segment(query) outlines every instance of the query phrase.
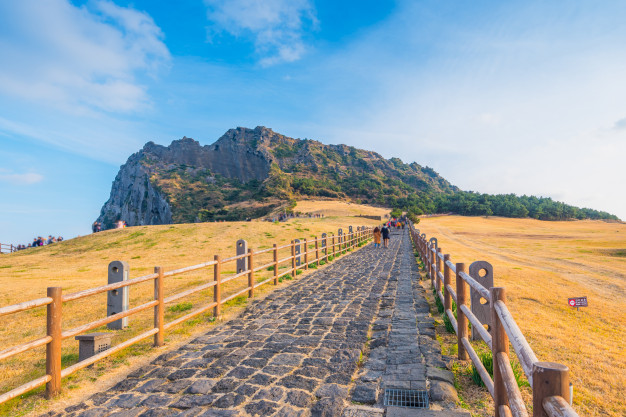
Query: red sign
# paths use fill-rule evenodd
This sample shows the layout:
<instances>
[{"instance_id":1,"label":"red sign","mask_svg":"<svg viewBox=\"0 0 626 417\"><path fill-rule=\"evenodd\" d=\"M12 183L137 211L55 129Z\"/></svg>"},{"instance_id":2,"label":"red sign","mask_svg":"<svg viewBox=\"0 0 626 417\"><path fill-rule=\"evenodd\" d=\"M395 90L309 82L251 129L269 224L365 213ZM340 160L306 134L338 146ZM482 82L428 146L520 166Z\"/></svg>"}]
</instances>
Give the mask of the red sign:
<instances>
[{"instance_id":1,"label":"red sign","mask_svg":"<svg viewBox=\"0 0 626 417\"><path fill-rule=\"evenodd\" d=\"M571 307L577 307L575 308L582 307L586 307L588 306L587 299L586 297L576 297L574 298L568 298L568 305Z\"/></svg>"}]
</instances>

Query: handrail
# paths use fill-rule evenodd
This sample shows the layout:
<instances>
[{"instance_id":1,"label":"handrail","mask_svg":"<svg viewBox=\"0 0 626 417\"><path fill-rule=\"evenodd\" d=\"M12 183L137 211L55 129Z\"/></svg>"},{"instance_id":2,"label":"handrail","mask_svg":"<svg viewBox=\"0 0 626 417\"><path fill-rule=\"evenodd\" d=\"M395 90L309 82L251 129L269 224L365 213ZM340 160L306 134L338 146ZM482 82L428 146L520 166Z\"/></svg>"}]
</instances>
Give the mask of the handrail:
<instances>
[{"instance_id":1,"label":"handrail","mask_svg":"<svg viewBox=\"0 0 626 417\"><path fill-rule=\"evenodd\" d=\"M549 417L578 417L578 415L568 402L564 398L560 396L551 396L545 398L542 402L543 409L547 413Z\"/></svg>"},{"instance_id":2,"label":"handrail","mask_svg":"<svg viewBox=\"0 0 626 417\"><path fill-rule=\"evenodd\" d=\"M539 361L526 339L517 325L505 304L501 301L497 301L494 306L509 339L520 362L529 382L532 384L532 368L533 364Z\"/></svg>"},{"instance_id":3,"label":"handrail","mask_svg":"<svg viewBox=\"0 0 626 417\"><path fill-rule=\"evenodd\" d=\"M209 262L182 268L170 271L164 273L164 277L172 276L191 271L214 265L218 262L215 261L209 261Z\"/></svg>"},{"instance_id":4,"label":"handrail","mask_svg":"<svg viewBox=\"0 0 626 417\"><path fill-rule=\"evenodd\" d=\"M309 264L323 260L327 262L330 255L336 255L340 252L352 249L371 239L371 228L342 234L341 240L333 234L299 242L305 247L301 254L288 256L279 260L277 255L279 250L287 248L294 248L296 244L292 242L281 246L276 246L255 252L251 249L246 253L222 259L216 255L215 260L172 270L166 272L157 266L154 273L118 282L63 295L60 287L52 287L48 289L48 296L0 308L0 316L16 313L44 306L48 308L48 322L53 321L53 330L48 329L48 335L32 341L0 351L0 360L5 359L37 347L48 345L46 363L61 359L61 341L151 308L155 309L154 327L115 346L64 369L52 367L48 374L0 395L0 404L47 383L46 398L56 395L60 391L61 379L77 371L142 340L154 335L156 347L164 343L163 332L175 326L212 309L214 315L218 315L222 304L246 293L252 298L255 289L272 281L277 284L280 277L293 273L300 269L308 269ZM64 331L61 327L61 307L64 302L72 301L142 283L153 280L155 287L155 299L126 310ZM213 280L164 298L163 278L198 270L214 266L214 275ZM185 298L195 293L213 288L214 300L168 323L164 323L164 305ZM220 286L227 282L248 275L248 286L222 299ZM224 263L246 258L249 266L246 270L223 278L221 276L221 267ZM273 252L274 260L260 266L253 266L253 256ZM274 274L259 282L255 282L253 273L274 266ZM278 274L278 265L291 260L294 268L288 268L285 272ZM296 268L295 257L300 257L305 262ZM325 247L318 246L319 242L326 242Z\"/></svg>"},{"instance_id":5,"label":"handrail","mask_svg":"<svg viewBox=\"0 0 626 417\"><path fill-rule=\"evenodd\" d=\"M488 301L491 301L491 297L488 289L487 289L466 273L461 271L460 275L463 279L466 282L484 298Z\"/></svg>"},{"instance_id":6,"label":"handrail","mask_svg":"<svg viewBox=\"0 0 626 417\"><path fill-rule=\"evenodd\" d=\"M471 360L495 402L495 416L500 417L528 417L528 412L520 392L510 360L508 346L510 342L526 376L533 390L534 415L544 415L539 411L540 406L549 417L579 417L568 402L570 394L567 388L569 377L569 370L566 366L556 363L539 361L515 321L506 304L506 289L496 287L487 289L476 279L465 272L465 264L455 264L450 261L450 255L444 255L440 247L435 245L436 240L427 240L425 234L421 234L409 223L410 235L417 253L423 261L424 270L430 280L436 297L440 299L444 306L444 313L452 324L458 340L458 355L460 360ZM494 380L490 377L468 338L468 321L472 324L472 328L489 347L492 352L494 363ZM488 302L489 312L491 319L489 332L484 326L468 305L467 285ZM451 306L453 299L457 304L458 321L455 318ZM452 272L456 277L456 293L451 281ZM443 259L443 274L441 263Z\"/></svg>"},{"instance_id":7,"label":"handrail","mask_svg":"<svg viewBox=\"0 0 626 417\"><path fill-rule=\"evenodd\" d=\"M45 298L41 298L20 303L0 308L0 316L15 313L34 308L47 305L52 303L52 298L48 297L43 297Z\"/></svg>"},{"instance_id":8,"label":"handrail","mask_svg":"<svg viewBox=\"0 0 626 417\"><path fill-rule=\"evenodd\" d=\"M102 286L90 289L80 291L63 296L62 300L65 302L80 299L89 296L113 290L124 287L155 279L159 274L151 274L128 280Z\"/></svg>"},{"instance_id":9,"label":"handrail","mask_svg":"<svg viewBox=\"0 0 626 417\"><path fill-rule=\"evenodd\" d=\"M502 374L504 375L503 380L508 398L509 405L513 417L528 417L528 414L518 386L511 366L509 356L505 353L499 351L496 356L493 366L498 366Z\"/></svg>"}]
</instances>

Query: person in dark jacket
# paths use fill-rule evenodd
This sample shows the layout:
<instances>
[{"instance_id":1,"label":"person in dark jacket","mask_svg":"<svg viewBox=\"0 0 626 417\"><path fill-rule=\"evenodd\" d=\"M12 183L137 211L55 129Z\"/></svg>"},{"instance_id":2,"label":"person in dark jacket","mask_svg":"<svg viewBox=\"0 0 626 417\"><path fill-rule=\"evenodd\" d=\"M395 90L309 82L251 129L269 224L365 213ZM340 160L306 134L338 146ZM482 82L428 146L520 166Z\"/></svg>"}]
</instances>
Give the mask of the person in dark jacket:
<instances>
[{"instance_id":1,"label":"person in dark jacket","mask_svg":"<svg viewBox=\"0 0 626 417\"><path fill-rule=\"evenodd\" d=\"M381 230L381 232L383 240L383 244L384 248L387 248L388 246L390 235L390 230L388 226L386 225L384 225Z\"/></svg>"}]
</instances>

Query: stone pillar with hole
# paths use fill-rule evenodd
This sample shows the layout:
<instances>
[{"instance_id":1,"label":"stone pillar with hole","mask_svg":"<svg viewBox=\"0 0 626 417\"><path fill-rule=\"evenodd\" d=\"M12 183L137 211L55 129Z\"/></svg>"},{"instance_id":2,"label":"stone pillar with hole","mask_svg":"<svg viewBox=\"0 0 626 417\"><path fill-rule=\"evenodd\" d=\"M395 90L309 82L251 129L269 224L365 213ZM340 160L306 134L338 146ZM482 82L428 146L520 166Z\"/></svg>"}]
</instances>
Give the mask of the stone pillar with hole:
<instances>
[{"instance_id":1,"label":"stone pillar with hole","mask_svg":"<svg viewBox=\"0 0 626 417\"><path fill-rule=\"evenodd\" d=\"M322 252L324 256L324 259L327 263L327 255L328 257L327 248L327 233L322 233L322 240L321 242Z\"/></svg>"},{"instance_id":2,"label":"stone pillar with hole","mask_svg":"<svg viewBox=\"0 0 626 417\"><path fill-rule=\"evenodd\" d=\"M248 244L246 240L241 239L236 242L236 256L244 255L248 255ZM236 261L237 274L248 270L248 256L243 256Z\"/></svg>"},{"instance_id":3,"label":"stone pillar with hole","mask_svg":"<svg viewBox=\"0 0 626 417\"><path fill-rule=\"evenodd\" d=\"M107 292L107 316L109 316L127 311L129 308L129 288L128 286L112 290ZM108 284L112 284L128 280L129 276L129 266L127 262L123 261L112 261L108 267ZM118 330L128 327L128 316L107 324L107 329Z\"/></svg>"},{"instance_id":4,"label":"stone pillar with hole","mask_svg":"<svg viewBox=\"0 0 626 417\"><path fill-rule=\"evenodd\" d=\"M301 265L301 243L300 239L295 239L294 242L294 248L295 262L295 266L298 267ZM296 273L296 271L293 272Z\"/></svg>"},{"instance_id":5,"label":"stone pillar with hole","mask_svg":"<svg viewBox=\"0 0 626 417\"><path fill-rule=\"evenodd\" d=\"M491 314L489 301L483 298L480 293L471 287L470 288L471 311L486 327L490 334L492 330ZM488 290L494 286L493 269L492 265L485 261L476 261L469 266L469 275L475 280ZM472 326L472 340L483 340L476 329Z\"/></svg>"}]
</instances>

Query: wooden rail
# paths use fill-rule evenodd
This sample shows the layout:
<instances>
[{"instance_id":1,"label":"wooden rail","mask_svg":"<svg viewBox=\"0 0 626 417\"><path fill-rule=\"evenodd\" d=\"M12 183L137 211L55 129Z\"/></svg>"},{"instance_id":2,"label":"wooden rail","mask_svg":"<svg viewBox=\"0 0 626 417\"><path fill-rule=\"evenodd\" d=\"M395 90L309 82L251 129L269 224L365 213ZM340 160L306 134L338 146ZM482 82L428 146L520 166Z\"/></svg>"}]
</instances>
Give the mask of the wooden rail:
<instances>
[{"instance_id":1,"label":"wooden rail","mask_svg":"<svg viewBox=\"0 0 626 417\"><path fill-rule=\"evenodd\" d=\"M291 274L294 279L300 269L308 269L311 264L319 265L321 261L329 262L337 256L364 244L373 237L372 228L364 227L345 234L327 236L297 243L294 239L288 244L280 246L273 244L272 248L256 251L249 249L246 253L222 259L216 254L212 261L165 272L161 267L155 267L154 273L132 279L64 295L60 287L48 287L46 297L0 308L0 316L17 313L46 305L47 336L15 346L0 351L0 360L9 358L20 353L42 346L46 346L46 375L26 383L0 395L0 404L46 384L45 397L49 399L59 394L61 390L61 379L100 360L149 337L154 335L154 346L163 346L166 330L213 309L213 317L220 316L223 304L246 293L249 298L254 296L255 289L270 282L277 286L281 277ZM61 365L61 348L63 340L151 308L155 309L153 325L142 333L111 348L63 369ZM64 303L135 285L150 281L154 284L154 299L119 313L64 331L61 326L62 320L62 309ZM213 288L213 301L167 323L164 317L165 305L196 293ZM170 277L213 266L213 278L209 281L178 293L164 296L164 280ZM223 284L244 276L248 279L246 287L226 297L223 296ZM222 276L222 265L247 258L247 269L226 277ZM268 278L260 282L255 282L255 273L268 268L273 268L273 274ZM256 266L255 256L272 252L272 261ZM283 273L278 272L280 265L289 262L289 268ZM278 252L286 249L290 250L290 256L280 257ZM301 253L294 254L298 245Z\"/></svg>"},{"instance_id":2,"label":"wooden rail","mask_svg":"<svg viewBox=\"0 0 626 417\"><path fill-rule=\"evenodd\" d=\"M528 412L522 399L509 359L509 345L512 347L532 388L533 400L533 417L574 417L578 415L570 405L569 369L565 365L548 362L540 362L517 325L506 304L506 288L496 287L487 288L480 283L481 275L467 274L465 263L452 263L449 254L444 254L435 237L429 239L409 222L410 236L417 251L424 264L424 268L433 288L444 307L444 313L450 320L457 336L458 360L471 360L494 401L494 412L496 417L528 417ZM471 323L478 336L491 349L493 360L493 380L470 342L468 324ZM475 313L470 302L470 291L485 300L485 304L488 308L488 323L481 321ZM491 267L487 262L479 261L473 264L478 268ZM452 308L452 300L456 303L456 318ZM451 282L454 274L456 285ZM489 330L485 329L485 325L490 326Z\"/></svg>"},{"instance_id":3,"label":"wooden rail","mask_svg":"<svg viewBox=\"0 0 626 417\"><path fill-rule=\"evenodd\" d=\"M12 253L13 252L17 251L17 247L12 244L6 244L0 243L0 254Z\"/></svg>"}]
</instances>

